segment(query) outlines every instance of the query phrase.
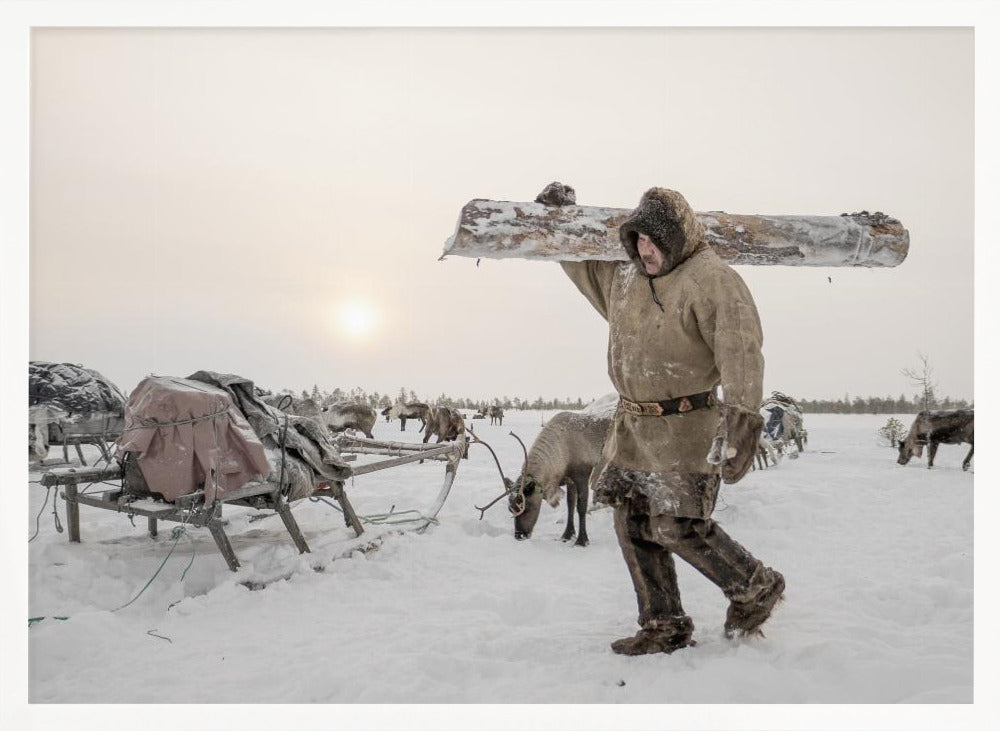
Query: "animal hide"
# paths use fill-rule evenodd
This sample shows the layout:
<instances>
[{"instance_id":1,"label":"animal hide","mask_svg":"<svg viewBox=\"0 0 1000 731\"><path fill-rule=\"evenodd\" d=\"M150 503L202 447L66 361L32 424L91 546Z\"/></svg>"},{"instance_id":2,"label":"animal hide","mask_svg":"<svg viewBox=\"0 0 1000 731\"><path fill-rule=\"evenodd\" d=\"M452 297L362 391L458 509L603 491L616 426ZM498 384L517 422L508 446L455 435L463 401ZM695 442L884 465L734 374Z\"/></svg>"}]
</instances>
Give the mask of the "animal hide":
<instances>
[{"instance_id":1,"label":"animal hide","mask_svg":"<svg viewBox=\"0 0 1000 731\"><path fill-rule=\"evenodd\" d=\"M757 413L733 407L723 406L724 417L720 423L720 430L724 431L727 447L727 456L722 465L722 478L726 484L733 484L739 481L752 467L764 422L763 418Z\"/></svg>"}]
</instances>

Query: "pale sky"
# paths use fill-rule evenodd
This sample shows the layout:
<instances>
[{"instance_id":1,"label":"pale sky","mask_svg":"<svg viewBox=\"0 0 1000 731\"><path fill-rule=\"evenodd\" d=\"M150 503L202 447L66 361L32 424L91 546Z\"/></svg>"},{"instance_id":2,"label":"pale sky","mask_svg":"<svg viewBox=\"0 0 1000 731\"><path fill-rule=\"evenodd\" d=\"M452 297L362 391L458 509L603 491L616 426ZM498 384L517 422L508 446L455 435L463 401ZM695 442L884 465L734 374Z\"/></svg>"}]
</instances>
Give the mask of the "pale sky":
<instances>
[{"instance_id":1,"label":"pale sky","mask_svg":"<svg viewBox=\"0 0 1000 731\"><path fill-rule=\"evenodd\" d=\"M878 209L900 219L911 233L910 255L894 270L738 267L756 299L764 327L765 387L808 398L915 393L899 369L916 366L918 350L929 357L941 395L973 399L974 34L964 28L584 29L70 29L35 29L31 49L30 359L81 362L130 390L148 373L183 376L200 369L238 373L267 388L412 388L423 396L595 397L612 391L606 371L607 327L554 263L438 258L464 203L473 198L529 200L551 179L573 184L580 204L632 208L646 188L656 185L680 190L696 210L751 214L826 214Z\"/></svg>"}]
</instances>

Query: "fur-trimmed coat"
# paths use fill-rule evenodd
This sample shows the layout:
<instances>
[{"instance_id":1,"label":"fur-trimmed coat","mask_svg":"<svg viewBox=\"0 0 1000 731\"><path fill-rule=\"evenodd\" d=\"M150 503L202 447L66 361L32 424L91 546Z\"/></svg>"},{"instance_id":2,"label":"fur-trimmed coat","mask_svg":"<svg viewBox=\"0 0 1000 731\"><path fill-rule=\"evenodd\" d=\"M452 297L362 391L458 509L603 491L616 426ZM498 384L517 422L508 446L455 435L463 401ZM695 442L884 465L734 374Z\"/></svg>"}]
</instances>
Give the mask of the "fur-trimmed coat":
<instances>
[{"instance_id":1,"label":"fur-trimmed coat","mask_svg":"<svg viewBox=\"0 0 1000 731\"><path fill-rule=\"evenodd\" d=\"M617 393L633 401L660 401L711 390L721 383L726 406L733 413L756 414L762 395L763 364L761 323L752 297L742 278L707 246L704 229L681 194L656 187L645 194L639 206L620 228L623 244L632 258L631 262L584 261L560 263L568 276L609 324L608 371ZM708 518L714 506L719 480L705 480L703 475L718 474L720 469L706 460L720 420L719 406L665 417L631 415L617 408L604 449L604 459L622 470L651 473L653 513ZM638 233L646 233L665 254L666 264L656 276L647 276L635 248ZM596 494L603 495L599 483Z\"/></svg>"}]
</instances>

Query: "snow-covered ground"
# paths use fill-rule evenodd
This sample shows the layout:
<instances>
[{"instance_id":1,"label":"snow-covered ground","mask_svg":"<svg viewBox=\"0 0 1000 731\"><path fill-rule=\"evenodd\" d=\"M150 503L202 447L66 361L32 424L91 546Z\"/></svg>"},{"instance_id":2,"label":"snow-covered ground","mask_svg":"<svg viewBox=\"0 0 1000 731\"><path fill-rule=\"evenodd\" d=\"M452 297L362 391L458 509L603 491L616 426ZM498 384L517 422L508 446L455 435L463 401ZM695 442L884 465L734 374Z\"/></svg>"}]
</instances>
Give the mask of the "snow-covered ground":
<instances>
[{"instance_id":1,"label":"snow-covered ground","mask_svg":"<svg viewBox=\"0 0 1000 731\"><path fill-rule=\"evenodd\" d=\"M173 544L170 524L162 524L159 538L149 539L142 519L82 506L80 545L56 532L49 500L29 549L29 616L46 618L29 629L29 701L44 703L970 703L973 689L973 474L959 469L967 447L941 446L933 471L921 460L896 466L894 450L877 444L876 431L887 416L806 415L809 443L806 454L723 488L715 517L730 534L787 577L786 599L765 626L766 638L733 642L721 635L727 602L716 588L681 561L677 565L685 608L695 621L697 646L669 655L622 657L611 653L609 642L636 631L634 593L613 534L609 508L588 515L589 548L560 542L566 510L546 506L530 541L516 542L503 500L479 519L477 509L502 491L496 469L487 450L473 445L435 526L420 534L373 524L356 539L335 509L302 500L293 509L313 552L299 556L277 516L251 522L252 510L227 507L228 532L243 567L230 573L206 529L188 530L158 575L132 605L115 612L145 587ZM444 474L442 463L424 463L361 476L346 489L361 515L426 507L436 495ZM476 420L476 431L498 451L506 474L519 471L522 451L508 433L512 429L529 443L552 412L509 412L502 427ZM378 422L375 437L418 440L415 423L401 436L398 423ZM34 482L30 490L30 533L47 492Z\"/></svg>"}]
</instances>

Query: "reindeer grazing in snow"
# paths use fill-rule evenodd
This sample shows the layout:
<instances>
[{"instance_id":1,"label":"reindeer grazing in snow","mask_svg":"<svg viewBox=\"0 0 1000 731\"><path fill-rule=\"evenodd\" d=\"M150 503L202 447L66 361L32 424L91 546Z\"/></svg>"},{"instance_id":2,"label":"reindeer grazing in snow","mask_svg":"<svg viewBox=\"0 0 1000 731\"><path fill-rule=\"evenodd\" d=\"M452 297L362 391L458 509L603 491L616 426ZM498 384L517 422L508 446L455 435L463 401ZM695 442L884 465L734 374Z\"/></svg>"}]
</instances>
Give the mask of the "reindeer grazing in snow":
<instances>
[{"instance_id":1,"label":"reindeer grazing in snow","mask_svg":"<svg viewBox=\"0 0 1000 731\"><path fill-rule=\"evenodd\" d=\"M430 407L425 425L423 443L427 443L432 436L437 435L436 444L445 441L456 441L458 437L466 432L465 422L462 414L455 409L444 406L439 407ZM466 450L463 454L463 458L468 458L467 445Z\"/></svg>"},{"instance_id":2,"label":"reindeer grazing in snow","mask_svg":"<svg viewBox=\"0 0 1000 731\"><path fill-rule=\"evenodd\" d=\"M899 454L897 462L901 465L906 465L913 456L921 457L923 445L928 444L928 468L932 468L939 443L952 444L970 443L970 449L962 464L962 471L967 470L973 456L974 448L974 409L968 409L947 411L922 411L916 417L905 440L898 443Z\"/></svg>"},{"instance_id":3,"label":"reindeer grazing in snow","mask_svg":"<svg viewBox=\"0 0 1000 731\"><path fill-rule=\"evenodd\" d=\"M350 428L363 432L367 438L374 439L372 429L377 418L375 410L368 406L352 402L338 402L322 409L321 418L333 432L340 432Z\"/></svg>"},{"instance_id":4,"label":"reindeer grazing in snow","mask_svg":"<svg viewBox=\"0 0 1000 731\"><path fill-rule=\"evenodd\" d=\"M420 402L411 402L407 403L398 403L391 407L390 414L391 418L399 418L401 422L401 431L405 431L406 419L419 419L421 423L421 427L418 432L425 428L429 412L431 407L424 403Z\"/></svg>"},{"instance_id":5,"label":"reindeer grazing in snow","mask_svg":"<svg viewBox=\"0 0 1000 731\"><path fill-rule=\"evenodd\" d=\"M530 451L525 450L525 463L517 480L504 479L509 494L507 507L514 516L514 533L517 540L529 539L538 519L543 498L554 507L558 505L561 485L566 487L567 505L567 524L561 538L565 542L574 537L574 507L579 518L579 531L575 545L586 546L589 542L586 527L586 512L589 499L589 482L595 466L600 462L604 443L611 421L611 417L560 411L551 418L533 442Z\"/></svg>"},{"instance_id":6,"label":"reindeer grazing in snow","mask_svg":"<svg viewBox=\"0 0 1000 731\"><path fill-rule=\"evenodd\" d=\"M465 424L461 414L457 410L444 406L439 407L431 407L425 423L423 443L427 443L432 436L437 436L436 442L456 440L465 430Z\"/></svg>"}]
</instances>

